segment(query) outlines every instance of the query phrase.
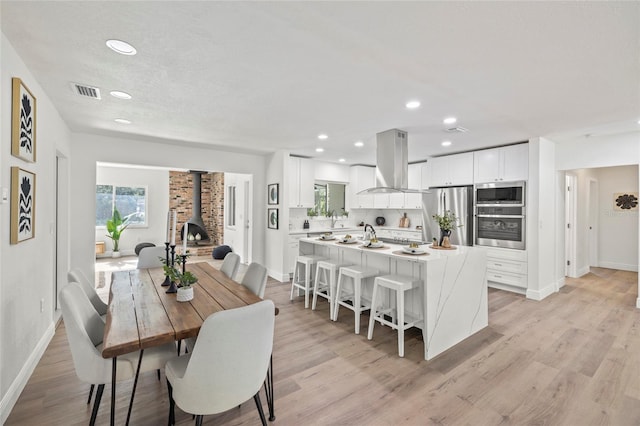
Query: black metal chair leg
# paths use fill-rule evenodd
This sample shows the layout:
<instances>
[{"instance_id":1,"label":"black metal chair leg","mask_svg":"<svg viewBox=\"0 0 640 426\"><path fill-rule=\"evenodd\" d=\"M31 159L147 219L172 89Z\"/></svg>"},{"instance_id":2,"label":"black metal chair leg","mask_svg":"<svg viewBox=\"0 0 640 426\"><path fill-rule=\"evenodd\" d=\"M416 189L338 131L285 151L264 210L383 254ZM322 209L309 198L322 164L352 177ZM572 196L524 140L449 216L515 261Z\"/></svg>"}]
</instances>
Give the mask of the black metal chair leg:
<instances>
[{"instance_id":1,"label":"black metal chair leg","mask_svg":"<svg viewBox=\"0 0 640 426\"><path fill-rule=\"evenodd\" d=\"M141 349L140 352L139 358L133 385L130 401L128 409L126 421L125 425L128 426L130 420L132 408L138 380L144 351L145 350Z\"/></svg>"},{"instance_id":2,"label":"black metal chair leg","mask_svg":"<svg viewBox=\"0 0 640 426\"><path fill-rule=\"evenodd\" d=\"M182 340L179 340L177 346L177 354L180 355L181 349Z\"/></svg>"},{"instance_id":3,"label":"black metal chair leg","mask_svg":"<svg viewBox=\"0 0 640 426\"><path fill-rule=\"evenodd\" d=\"M115 426L115 411L116 389L117 365L117 357L112 358L112 382L111 397L110 420L110 426Z\"/></svg>"},{"instance_id":4,"label":"black metal chair leg","mask_svg":"<svg viewBox=\"0 0 640 426\"><path fill-rule=\"evenodd\" d=\"M200 415L196 416L196 426L202 426L203 419L203 415Z\"/></svg>"},{"instance_id":5,"label":"black metal chair leg","mask_svg":"<svg viewBox=\"0 0 640 426\"><path fill-rule=\"evenodd\" d=\"M87 402L87 404L90 404L94 389L95 384L91 384L90 386L90 390Z\"/></svg>"},{"instance_id":6,"label":"black metal chair leg","mask_svg":"<svg viewBox=\"0 0 640 426\"><path fill-rule=\"evenodd\" d=\"M159 382L161 379L161 373L160 369L157 369L157 376Z\"/></svg>"},{"instance_id":7,"label":"black metal chair leg","mask_svg":"<svg viewBox=\"0 0 640 426\"><path fill-rule=\"evenodd\" d=\"M169 401L169 409L170 407L169 414L168 425L171 426L175 424L175 402L172 395L172 387L170 383L167 378L167 382Z\"/></svg>"},{"instance_id":8,"label":"black metal chair leg","mask_svg":"<svg viewBox=\"0 0 640 426\"><path fill-rule=\"evenodd\" d=\"M267 425L267 421L263 410L259 394L259 392L257 392L254 396L254 400L256 404L260 417L262 425L265 426Z\"/></svg>"},{"instance_id":9,"label":"black metal chair leg","mask_svg":"<svg viewBox=\"0 0 640 426\"><path fill-rule=\"evenodd\" d=\"M102 396L104 390L105 384L99 384L96 391L96 394L92 411L90 422L90 426L94 426L95 424Z\"/></svg>"},{"instance_id":10,"label":"black metal chair leg","mask_svg":"<svg viewBox=\"0 0 640 426\"><path fill-rule=\"evenodd\" d=\"M269 411L269 421L275 421L276 417L275 418L274 395L273 370L273 357L271 356L270 360L270 364L267 372L267 376L264 384L265 388L265 392L267 400L267 403Z\"/></svg>"}]
</instances>

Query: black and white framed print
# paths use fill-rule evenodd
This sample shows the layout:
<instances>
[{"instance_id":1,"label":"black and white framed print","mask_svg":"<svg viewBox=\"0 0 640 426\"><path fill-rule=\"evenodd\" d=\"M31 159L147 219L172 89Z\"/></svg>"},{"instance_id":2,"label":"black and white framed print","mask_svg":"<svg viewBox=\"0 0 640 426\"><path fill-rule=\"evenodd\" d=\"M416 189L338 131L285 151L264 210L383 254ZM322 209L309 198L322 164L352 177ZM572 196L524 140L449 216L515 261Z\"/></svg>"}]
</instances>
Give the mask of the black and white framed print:
<instances>
[{"instance_id":1,"label":"black and white framed print","mask_svg":"<svg viewBox=\"0 0 640 426\"><path fill-rule=\"evenodd\" d=\"M35 202L36 178L35 174L17 167L11 167L11 213L10 220L11 224L10 235L10 240L11 244L17 244L23 241L33 238L35 235Z\"/></svg>"},{"instance_id":2,"label":"black and white framed print","mask_svg":"<svg viewBox=\"0 0 640 426\"><path fill-rule=\"evenodd\" d=\"M20 78L12 78L12 143L11 154L29 162L36 162L36 99Z\"/></svg>"},{"instance_id":3,"label":"black and white framed print","mask_svg":"<svg viewBox=\"0 0 640 426\"><path fill-rule=\"evenodd\" d=\"M614 203L614 210L621 211L637 211L639 202L638 192L627 192L625 193L614 193L613 197Z\"/></svg>"},{"instance_id":4,"label":"black and white framed print","mask_svg":"<svg viewBox=\"0 0 640 426\"><path fill-rule=\"evenodd\" d=\"M268 228L271 229L278 229L279 225L278 209L276 208L269 208L268 211Z\"/></svg>"},{"instance_id":5,"label":"black and white framed print","mask_svg":"<svg viewBox=\"0 0 640 426\"><path fill-rule=\"evenodd\" d=\"M279 185L280 184L277 183L273 184L269 184L268 187L268 204L271 205L278 205L279 203Z\"/></svg>"}]
</instances>

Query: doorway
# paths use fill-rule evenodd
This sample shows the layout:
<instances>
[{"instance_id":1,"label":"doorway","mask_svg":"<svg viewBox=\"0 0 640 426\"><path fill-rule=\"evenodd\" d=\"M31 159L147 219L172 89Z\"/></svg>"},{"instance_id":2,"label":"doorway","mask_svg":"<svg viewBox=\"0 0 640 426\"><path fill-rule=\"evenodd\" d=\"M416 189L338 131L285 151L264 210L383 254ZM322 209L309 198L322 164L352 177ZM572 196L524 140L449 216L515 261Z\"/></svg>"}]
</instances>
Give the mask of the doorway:
<instances>
[{"instance_id":1,"label":"doorway","mask_svg":"<svg viewBox=\"0 0 640 426\"><path fill-rule=\"evenodd\" d=\"M224 244L230 246L234 252L238 254L241 258L241 262L247 264L252 262L252 241L253 229L251 212L253 211L252 206L252 192L253 184L251 175L229 173L225 173L224 180L225 193L224 202Z\"/></svg>"},{"instance_id":2,"label":"doorway","mask_svg":"<svg viewBox=\"0 0 640 426\"><path fill-rule=\"evenodd\" d=\"M577 207L577 178L575 175L567 174L565 176L565 275L573 278L577 278L576 267L577 262L576 249L576 245Z\"/></svg>"},{"instance_id":3,"label":"doorway","mask_svg":"<svg viewBox=\"0 0 640 426\"><path fill-rule=\"evenodd\" d=\"M599 265L598 254L598 249L599 245L598 238L598 194L599 190L598 185L598 181L594 179L589 179L588 202L587 210L588 214L587 222L588 226L588 241L589 253L588 258L590 267L596 267Z\"/></svg>"}]
</instances>

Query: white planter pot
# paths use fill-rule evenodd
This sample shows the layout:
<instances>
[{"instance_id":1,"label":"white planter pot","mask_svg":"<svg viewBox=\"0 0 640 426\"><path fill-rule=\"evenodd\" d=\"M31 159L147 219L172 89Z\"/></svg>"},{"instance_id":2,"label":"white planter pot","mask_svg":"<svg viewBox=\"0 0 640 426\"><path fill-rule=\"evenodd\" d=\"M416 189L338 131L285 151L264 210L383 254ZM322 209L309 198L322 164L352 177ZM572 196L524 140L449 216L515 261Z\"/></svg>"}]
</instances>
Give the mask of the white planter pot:
<instances>
[{"instance_id":1,"label":"white planter pot","mask_svg":"<svg viewBox=\"0 0 640 426\"><path fill-rule=\"evenodd\" d=\"M120 258L121 256L120 252L118 251L113 251L112 254L112 258Z\"/></svg>"},{"instance_id":2,"label":"white planter pot","mask_svg":"<svg viewBox=\"0 0 640 426\"><path fill-rule=\"evenodd\" d=\"M179 287L177 291L177 298L176 300L180 302L186 302L192 300L194 296L194 291L193 287L183 288L184 287Z\"/></svg>"}]
</instances>

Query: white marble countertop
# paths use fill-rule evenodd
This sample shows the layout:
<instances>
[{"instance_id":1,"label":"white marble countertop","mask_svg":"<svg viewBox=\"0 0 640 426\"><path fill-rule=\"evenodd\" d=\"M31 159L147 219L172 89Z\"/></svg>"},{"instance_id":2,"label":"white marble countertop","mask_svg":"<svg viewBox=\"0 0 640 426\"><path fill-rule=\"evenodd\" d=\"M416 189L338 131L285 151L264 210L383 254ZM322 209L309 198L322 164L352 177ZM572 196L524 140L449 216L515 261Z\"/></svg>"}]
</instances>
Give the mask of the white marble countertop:
<instances>
[{"instance_id":1,"label":"white marble countertop","mask_svg":"<svg viewBox=\"0 0 640 426\"><path fill-rule=\"evenodd\" d=\"M368 248L364 246L364 242L359 237L357 242L348 244L339 242L346 233L341 234L333 232L336 237L334 240L324 240L317 237L311 237L303 238L299 241L321 245L335 245L344 249L364 251L373 254L377 254L404 260L413 261L428 261L440 258L467 254L471 250L483 250L485 248L464 246L455 246L455 249L449 250L431 248L431 244L427 244L419 245L419 248L425 250L426 254L418 255L414 255L402 252L402 248L408 246L405 244L397 244L384 242L382 248Z\"/></svg>"}]
</instances>

